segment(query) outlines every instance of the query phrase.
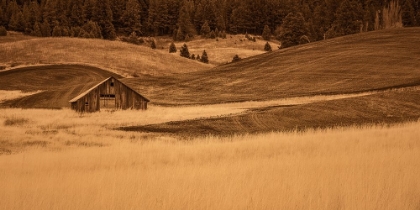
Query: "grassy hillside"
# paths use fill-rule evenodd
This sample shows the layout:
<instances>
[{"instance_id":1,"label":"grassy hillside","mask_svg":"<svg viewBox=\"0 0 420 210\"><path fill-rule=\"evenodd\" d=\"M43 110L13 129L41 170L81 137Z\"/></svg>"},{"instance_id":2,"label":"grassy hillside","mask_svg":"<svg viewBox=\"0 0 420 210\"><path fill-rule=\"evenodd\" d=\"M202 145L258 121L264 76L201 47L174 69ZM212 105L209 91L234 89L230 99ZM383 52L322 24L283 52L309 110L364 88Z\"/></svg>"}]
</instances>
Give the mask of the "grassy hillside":
<instances>
[{"instance_id":1,"label":"grassy hillside","mask_svg":"<svg viewBox=\"0 0 420 210\"><path fill-rule=\"evenodd\" d=\"M35 108L54 108L69 107L69 100L83 92L99 82L111 76L119 78L122 76L94 67L77 65L54 65L52 66L38 66L28 67L5 71L0 72L0 79L2 84L0 89L5 90L19 90L27 92L42 91L35 94L5 102L1 106L6 107L10 106L14 107Z\"/></svg>"},{"instance_id":2,"label":"grassy hillside","mask_svg":"<svg viewBox=\"0 0 420 210\"><path fill-rule=\"evenodd\" d=\"M270 107L255 109L243 114L221 117L183 121L178 121L152 125L136 126L122 128L121 130L160 133L164 133L189 138L206 135L231 135L249 133L255 133L277 131L284 131L305 130L315 128L322 128L366 124L397 123L409 121L417 121L420 117L420 89L414 89L410 90L385 92L366 96L318 102L306 104L290 106Z\"/></svg>"},{"instance_id":3,"label":"grassy hillside","mask_svg":"<svg viewBox=\"0 0 420 210\"><path fill-rule=\"evenodd\" d=\"M0 56L0 65L7 67L21 65L48 64L67 64L71 63L86 64L99 67L122 74L131 75L134 73L141 74L163 75L174 73L182 73L194 71L199 71L211 68L214 65L205 64L180 57L179 54L169 54L167 50L153 50L149 47L130 44L117 41L111 41L95 39L65 38L34 38L25 40L10 42L2 42L0 37L0 54L5 56Z\"/></svg>"},{"instance_id":4,"label":"grassy hillside","mask_svg":"<svg viewBox=\"0 0 420 210\"><path fill-rule=\"evenodd\" d=\"M147 91L146 95L155 102L169 104L179 104L198 103L202 104L254 100L266 100L294 96L303 96L321 94L348 93L402 86L420 85L420 40L418 36L420 28L406 28L371 32L342 37L308 44L280 50L244 59L239 62L220 66L209 70L177 75L170 77L148 77L127 79L126 82L136 86L141 87Z\"/></svg>"}]
</instances>

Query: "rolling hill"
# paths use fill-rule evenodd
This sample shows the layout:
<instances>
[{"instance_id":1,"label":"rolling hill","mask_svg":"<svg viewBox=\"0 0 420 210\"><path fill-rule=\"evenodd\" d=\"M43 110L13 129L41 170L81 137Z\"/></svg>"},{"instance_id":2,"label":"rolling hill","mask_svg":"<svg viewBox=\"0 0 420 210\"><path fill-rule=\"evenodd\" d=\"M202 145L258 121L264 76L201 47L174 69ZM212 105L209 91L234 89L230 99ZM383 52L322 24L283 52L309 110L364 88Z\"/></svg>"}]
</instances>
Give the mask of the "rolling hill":
<instances>
[{"instance_id":1,"label":"rolling hill","mask_svg":"<svg viewBox=\"0 0 420 210\"><path fill-rule=\"evenodd\" d=\"M238 115L181 121L176 121L158 124L126 127L120 128L121 130L151 133L163 133L184 138L196 138L202 136L223 136L238 135L250 133L258 133L283 131L304 131L308 129L330 128L342 126L358 126L366 124L384 124L401 123L409 121L417 121L420 117L420 89L407 89L402 91L390 91L366 96L318 102L313 103L289 106L268 107L251 110Z\"/></svg>"},{"instance_id":2,"label":"rolling hill","mask_svg":"<svg viewBox=\"0 0 420 210\"><path fill-rule=\"evenodd\" d=\"M95 67L78 65L51 65L47 66L36 66L28 67L5 71L0 71L1 90L19 90L27 92L42 91L35 94L12 100L4 102L1 106L6 107L41 108L60 108L69 106L69 100L87 90L94 85L108 77L113 76L117 78L121 78L121 76L111 72L100 69Z\"/></svg>"},{"instance_id":3,"label":"rolling hill","mask_svg":"<svg viewBox=\"0 0 420 210\"><path fill-rule=\"evenodd\" d=\"M420 40L418 36L420 28L406 28L371 32L342 37L284 49L244 59L239 62L222 65L212 69L182 74L160 77L145 76L137 78L125 79L127 83L145 90L144 94L158 104L206 104L256 100L269 100L286 97L363 92L369 90L379 90L399 87L420 85Z\"/></svg>"},{"instance_id":4,"label":"rolling hill","mask_svg":"<svg viewBox=\"0 0 420 210\"><path fill-rule=\"evenodd\" d=\"M175 73L181 73L205 70L213 67L213 65L203 63L183 58L176 54L169 54L167 49L161 50L153 50L149 47L130 44L118 41L111 41L96 39L64 38L27 38L27 36L20 36L21 41L14 41L16 39L0 38L0 54L5 56L0 56L0 66L10 67L17 66L29 66L39 64L78 64L94 66L123 75L130 76L135 73L138 74L165 75ZM10 40L2 43L2 39Z\"/></svg>"}]
</instances>

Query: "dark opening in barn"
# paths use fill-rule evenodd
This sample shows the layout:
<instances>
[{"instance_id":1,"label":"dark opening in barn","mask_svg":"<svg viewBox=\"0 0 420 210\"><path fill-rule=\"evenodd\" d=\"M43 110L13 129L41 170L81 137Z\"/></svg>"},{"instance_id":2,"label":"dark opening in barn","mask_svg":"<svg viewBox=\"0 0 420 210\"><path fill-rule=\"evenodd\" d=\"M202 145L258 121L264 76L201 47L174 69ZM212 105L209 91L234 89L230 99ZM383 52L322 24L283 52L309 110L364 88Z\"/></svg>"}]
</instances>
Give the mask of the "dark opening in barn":
<instances>
[{"instance_id":1,"label":"dark opening in barn","mask_svg":"<svg viewBox=\"0 0 420 210\"><path fill-rule=\"evenodd\" d=\"M101 110L101 108L106 109L137 109L146 110L149 100L136 91L131 88L120 81L113 77L110 77L91 88L78 96L70 100L71 106L72 109L79 112L93 112Z\"/></svg>"}]
</instances>

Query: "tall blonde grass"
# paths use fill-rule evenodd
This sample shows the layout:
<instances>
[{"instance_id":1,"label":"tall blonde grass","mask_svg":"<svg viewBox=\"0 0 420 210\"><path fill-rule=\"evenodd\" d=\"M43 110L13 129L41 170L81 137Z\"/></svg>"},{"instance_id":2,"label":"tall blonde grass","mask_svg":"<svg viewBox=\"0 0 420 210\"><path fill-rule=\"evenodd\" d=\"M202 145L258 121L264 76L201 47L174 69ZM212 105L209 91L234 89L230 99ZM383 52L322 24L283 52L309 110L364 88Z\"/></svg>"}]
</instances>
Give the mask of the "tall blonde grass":
<instances>
[{"instance_id":1,"label":"tall blonde grass","mask_svg":"<svg viewBox=\"0 0 420 210\"><path fill-rule=\"evenodd\" d=\"M27 136L35 139L51 138L58 142L65 141L60 133L67 129L58 118L65 116L72 125L84 125L86 131L81 127L74 127L75 134L68 134L79 141L91 141L108 144L104 147L79 147L72 149L63 149L63 146L56 146L52 151L31 150L16 154L0 156L0 179L1 183L0 198L0 209L269 209L420 209L420 161L419 122L393 126L380 126L364 128L346 128L326 130L310 131L303 133L272 133L257 135L238 136L227 138L208 137L191 141L177 141L164 137L149 140L144 136L135 136L135 142L129 137L136 134L113 131L105 128L111 125L113 117L121 124L123 115L118 113L105 117L99 123L96 114L76 117L73 113L61 110L35 114L46 118L37 121L34 115L28 115L28 120L33 120L33 124L7 128L23 131L34 130L47 126L62 125L57 134L49 135L35 134ZM131 118L125 114L127 124L134 123L134 118L141 119L139 116ZM13 116L24 117L18 113L6 114L2 113L2 118ZM64 113L55 117L58 112Z\"/></svg>"}]
</instances>

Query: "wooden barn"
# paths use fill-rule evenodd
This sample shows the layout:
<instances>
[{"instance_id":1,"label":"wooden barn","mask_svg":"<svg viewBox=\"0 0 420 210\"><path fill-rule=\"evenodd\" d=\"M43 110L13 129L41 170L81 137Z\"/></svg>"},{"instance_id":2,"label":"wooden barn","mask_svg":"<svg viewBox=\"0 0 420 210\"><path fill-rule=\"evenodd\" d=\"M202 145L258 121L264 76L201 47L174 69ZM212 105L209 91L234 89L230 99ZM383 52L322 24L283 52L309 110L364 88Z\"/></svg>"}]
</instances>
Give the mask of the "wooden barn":
<instances>
[{"instance_id":1,"label":"wooden barn","mask_svg":"<svg viewBox=\"0 0 420 210\"><path fill-rule=\"evenodd\" d=\"M69 101L71 104L71 109L80 112L94 112L98 111L102 108L117 109L122 109L124 110L129 109L146 110L149 100L137 92L112 76L103 81L81 94Z\"/></svg>"}]
</instances>

